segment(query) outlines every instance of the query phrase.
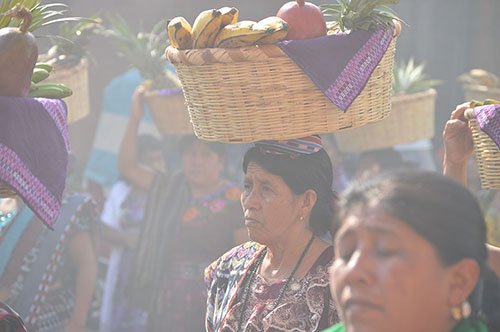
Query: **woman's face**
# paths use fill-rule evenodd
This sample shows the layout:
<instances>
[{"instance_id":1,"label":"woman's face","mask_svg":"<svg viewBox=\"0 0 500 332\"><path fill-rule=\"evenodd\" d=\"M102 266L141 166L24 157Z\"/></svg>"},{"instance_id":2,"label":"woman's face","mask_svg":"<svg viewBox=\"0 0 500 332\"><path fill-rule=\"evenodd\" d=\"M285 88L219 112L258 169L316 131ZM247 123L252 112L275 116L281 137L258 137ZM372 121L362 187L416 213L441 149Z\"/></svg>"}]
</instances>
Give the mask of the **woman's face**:
<instances>
[{"instance_id":1,"label":"woman's face","mask_svg":"<svg viewBox=\"0 0 500 332\"><path fill-rule=\"evenodd\" d=\"M331 288L341 308L348 332L389 332L446 331L451 330L450 309L447 292L450 279L448 268L441 265L435 248L405 223L377 208L365 208L348 214L337 234L335 244L336 258L331 268Z\"/></svg>"},{"instance_id":2,"label":"woman's face","mask_svg":"<svg viewBox=\"0 0 500 332\"><path fill-rule=\"evenodd\" d=\"M300 220L300 203L301 195L296 196L280 176L274 175L269 172L254 162L250 162L248 166L244 179L244 190L241 195L241 202L245 218L245 225L248 230L249 236L252 240L268 245L285 237L290 229L290 228L305 223Z\"/></svg>"},{"instance_id":3,"label":"woman's face","mask_svg":"<svg viewBox=\"0 0 500 332\"><path fill-rule=\"evenodd\" d=\"M218 183L222 171L224 167L224 162L217 153L210 149L209 145L201 141L195 141L186 148L182 154L183 170L186 177L191 186L199 188L203 188L210 187Z\"/></svg>"}]
</instances>

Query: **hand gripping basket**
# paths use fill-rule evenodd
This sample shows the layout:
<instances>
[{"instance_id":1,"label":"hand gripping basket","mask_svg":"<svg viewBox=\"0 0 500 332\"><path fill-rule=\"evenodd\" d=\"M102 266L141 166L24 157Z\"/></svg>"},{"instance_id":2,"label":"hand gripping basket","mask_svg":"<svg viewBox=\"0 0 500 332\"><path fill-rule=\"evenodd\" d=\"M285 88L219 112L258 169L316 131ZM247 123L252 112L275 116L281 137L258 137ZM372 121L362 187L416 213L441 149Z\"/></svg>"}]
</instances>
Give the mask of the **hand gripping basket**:
<instances>
[{"instance_id":1,"label":"hand gripping basket","mask_svg":"<svg viewBox=\"0 0 500 332\"><path fill-rule=\"evenodd\" d=\"M201 139L231 143L244 143L267 139L286 139L302 137L313 134L332 132L343 129L356 127L385 118L390 112L391 85L396 37L371 76L364 89L345 113L332 104L301 69L275 45L254 46L237 49L222 49L218 48L206 49L180 50L170 47L166 49L166 57L176 68L181 83L195 133Z\"/></svg>"},{"instance_id":2,"label":"hand gripping basket","mask_svg":"<svg viewBox=\"0 0 500 332\"><path fill-rule=\"evenodd\" d=\"M500 189L500 149L488 135L480 129L474 115L472 109L468 109L465 113L465 117L469 120L469 125L472 132L476 156L480 177L482 187L486 189Z\"/></svg>"},{"instance_id":3,"label":"hand gripping basket","mask_svg":"<svg viewBox=\"0 0 500 332\"><path fill-rule=\"evenodd\" d=\"M145 99L151 114L156 125L161 134L166 135L182 135L193 134L193 130L188 111L185 102L182 90L177 91L169 91L169 93L162 93L158 91L147 91L145 94Z\"/></svg>"},{"instance_id":4,"label":"hand gripping basket","mask_svg":"<svg viewBox=\"0 0 500 332\"><path fill-rule=\"evenodd\" d=\"M68 109L68 123L73 123L86 117L90 112L89 89L88 66L88 61L84 57L78 64L72 67L60 67L56 65L53 72L44 82L51 83L61 83L70 88L74 92L71 96L64 99Z\"/></svg>"},{"instance_id":5,"label":"hand gripping basket","mask_svg":"<svg viewBox=\"0 0 500 332\"><path fill-rule=\"evenodd\" d=\"M434 137L435 123L435 108L436 92L433 88L426 91L404 95L392 96L392 109L388 117L380 121L366 124L362 127L347 130L336 133L337 142L340 150L344 152L359 152L379 149L391 147L398 144L410 143L422 139L428 139Z\"/></svg>"}]
</instances>

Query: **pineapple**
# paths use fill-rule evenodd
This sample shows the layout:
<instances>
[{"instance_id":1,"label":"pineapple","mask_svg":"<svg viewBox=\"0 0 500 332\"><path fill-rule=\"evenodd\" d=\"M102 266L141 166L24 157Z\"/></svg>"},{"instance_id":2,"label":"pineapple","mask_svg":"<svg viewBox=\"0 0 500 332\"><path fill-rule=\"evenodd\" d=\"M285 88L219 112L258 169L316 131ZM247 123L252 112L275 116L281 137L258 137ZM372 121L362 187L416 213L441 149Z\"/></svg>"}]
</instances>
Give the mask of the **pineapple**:
<instances>
[{"instance_id":1,"label":"pineapple","mask_svg":"<svg viewBox=\"0 0 500 332\"><path fill-rule=\"evenodd\" d=\"M90 42L90 37L99 33L100 29L102 29L100 19L96 17L82 20L78 22L65 22L59 26L58 38L50 37L53 46L48 50L46 61L56 64L59 66L70 68L80 63L81 59L88 55L87 48Z\"/></svg>"},{"instance_id":2,"label":"pineapple","mask_svg":"<svg viewBox=\"0 0 500 332\"><path fill-rule=\"evenodd\" d=\"M17 20L4 15L3 14L17 5L20 4L29 10L32 16L32 20L28 30L32 32L46 26L72 21L73 22L78 22L88 20L80 17L67 17L68 7L66 4L58 3L54 3L42 4L42 0L0 0L0 28L11 26L18 27L20 22ZM51 35L44 35L44 37L55 37Z\"/></svg>"},{"instance_id":3,"label":"pineapple","mask_svg":"<svg viewBox=\"0 0 500 332\"><path fill-rule=\"evenodd\" d=\"M394 66L394 71L392 88L394 95L403 94L410 94L425 91L442 83L442 81L430 79L424 73L425 64L416 65L412 57L408 62L402 62Z\"/></svg>"},{"instance_id":4,"label":"pineapple","mask_svg":"<svg viewBox=\"0 0 500 332\"><path fill-rule=\"evenodd\" d=\"M110 27L102 32L105 37L110 38L112 44L116 47L118 55L126 58L131 65L139 70L144 80L147 87L151 89L163 89L180 87L180 83L176 75L167 69L164 59L164 44L167 39L166 22L162 21L156 24L150 32L141 32L135 33L123 18L119 16L110 16L108 19L110 23Z\"/></svg>"},{"instance_id":5,"label":"pineapple","mask_svg":"<svg viewBox=\"0 0 500 332\"><path fill-rule=\"evenodd\" d=\"M324 15L328 21L333 21L337 23L339 29L342 31L370 30L375 29L380 26L384 26L388 27L392 22L394 20L403 21L398 18L393 10L388 7L388 5L398 3L400 0L337 0L338 4L328 4L320 6Z\"/></svg>"}]
</instances>

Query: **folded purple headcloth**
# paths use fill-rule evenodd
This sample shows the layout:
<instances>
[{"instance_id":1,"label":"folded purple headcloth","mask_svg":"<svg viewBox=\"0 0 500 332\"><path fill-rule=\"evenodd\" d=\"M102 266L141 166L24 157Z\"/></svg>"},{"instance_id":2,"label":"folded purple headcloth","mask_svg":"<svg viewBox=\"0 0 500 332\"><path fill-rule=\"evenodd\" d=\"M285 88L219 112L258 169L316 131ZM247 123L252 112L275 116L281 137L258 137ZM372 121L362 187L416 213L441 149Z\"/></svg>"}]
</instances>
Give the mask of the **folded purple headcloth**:
<instances>
[{"instance_id":1,"label":"folded purple headcloth","mask_svg":"<svg viewBox=\"0 0 500 332\"><path fill-rule=\"evenodd\" d=\"M48 227L52 228L58 217L61 208L62 196L65 186L69 149L66 105L63 101L54 99L13 97L0 97L0 180L10 186Z\"/></svg>"},{"instance_id":2,"label":"folded purple headcloth","mask_svg":"<svg viewBox=\"0 0 500 332\"><path fill-rule=\"evenodd\" d=\"M394 26L388 29L384 28L374 31L355 31L348 33L342 33L311 39L285 41L278 43L279 47L303 70L332 103L345 112L358 95L362 92L372 73L386 52L394 36Z\"/></svg>"},{"instance_id":3,"label":"folded purple headcloth","mask_svg":"<svg viewBox=\"0 0 500 332\"><path fill-rule=\"evenodd\" d=\"M480 106L473 109L474 114L476 119L478 123L479 128L489 136L496 144L500 149L500 105L490 105Z\"/></svg>"}]
</instances>

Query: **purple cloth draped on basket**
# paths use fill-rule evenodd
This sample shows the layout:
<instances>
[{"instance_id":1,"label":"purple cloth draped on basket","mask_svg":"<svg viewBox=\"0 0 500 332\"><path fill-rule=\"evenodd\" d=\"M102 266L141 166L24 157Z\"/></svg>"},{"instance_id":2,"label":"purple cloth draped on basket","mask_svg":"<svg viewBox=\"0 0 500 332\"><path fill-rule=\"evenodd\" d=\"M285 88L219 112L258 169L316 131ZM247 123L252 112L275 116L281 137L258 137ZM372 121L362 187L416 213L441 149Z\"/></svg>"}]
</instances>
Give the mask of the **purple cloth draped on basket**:
<instances>
[{"instance_id":1,"label":"purple cloth draped on basket","mask_svg":"<svg viewBox=\"0 0 500 332\"><path fill-rule=\"evenodd\" d=\"M496 144L500 149L500 105L485 105L473 109L475 117L478 123L479 128L489 136Z\"/></svg>"},{"instance_id":2,"label":"purple cloth draped on basket","mask_svg":"<svg viewBox=\"0 0 500 332\"><path fill-rule=\"evenodd\" d=\"M62 100L40 98L0 97L0 180L9 185L51 230L59 215L66 177L69 149L66 105Z\"/></svg>"},{"instance_id":3,"label":"purple cloth draped on basket","mask_svg":"<svg viewBox=\"0 0 500 332\"><path fill-rule=\"evenodd\" d=\"M372 31L357 31L326 36L313 39L299 40L288 40L277 44L311 79L333 104L345 112L364 88L372 73L381 60L388 48L393 38L395 28Z\"/></svg>"},{"instance_id":4,"label":"purple cloth draped on basket","mask_svg":"<svg viewBox=\"0 0 500 332\"><path fill-rule=\"evenodd\" d=\"M158 90L158 95L161 96L165 96L178 95L182 93L183 92L182 88L173 88L169 89L164 89Z\"/></svg>"}]
</instances>

